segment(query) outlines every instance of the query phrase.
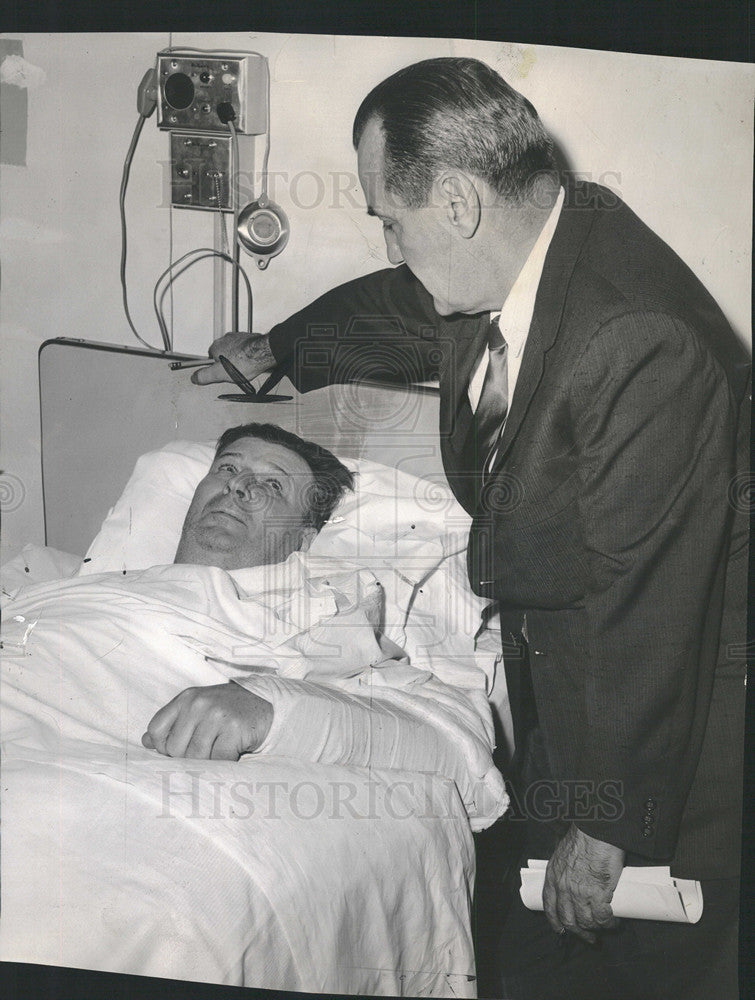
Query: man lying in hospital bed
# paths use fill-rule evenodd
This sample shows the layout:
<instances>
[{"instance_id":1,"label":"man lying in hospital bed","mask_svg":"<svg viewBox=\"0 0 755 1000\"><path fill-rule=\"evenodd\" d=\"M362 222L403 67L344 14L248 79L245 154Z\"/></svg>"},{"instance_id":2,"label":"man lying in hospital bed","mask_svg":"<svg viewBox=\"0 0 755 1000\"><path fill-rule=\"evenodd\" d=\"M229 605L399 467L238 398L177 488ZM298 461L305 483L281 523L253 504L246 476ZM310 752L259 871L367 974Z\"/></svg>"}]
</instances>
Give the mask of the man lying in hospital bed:
<instances>
[{"instance_id":1,"label":"man lying in hospital bed","mask_svg":"<svg viewBox=\"0 0 755 1000\"><path fill-rule=\"evenodd\" d=\"M173 564L101 573L97 551L75 576L14 590L12 565L4 597L3 743L4 815L2 958L277 988L385 993L474 994L469 926L470 844L463 813L476 830L490 824L506 807L502 782L491 761L492 729L486 699L486 678L463 630L449 641L459 656L438 655L432 615L404 613L436 581L447 595L455 577L452 560L417 556L414 578L404 565L394 573L362 569L358 561L306 553L352 481L351 472L329 453L271 425L248 425L223 434L209 471L194 490Z\"/></svg>"}]
</instances>

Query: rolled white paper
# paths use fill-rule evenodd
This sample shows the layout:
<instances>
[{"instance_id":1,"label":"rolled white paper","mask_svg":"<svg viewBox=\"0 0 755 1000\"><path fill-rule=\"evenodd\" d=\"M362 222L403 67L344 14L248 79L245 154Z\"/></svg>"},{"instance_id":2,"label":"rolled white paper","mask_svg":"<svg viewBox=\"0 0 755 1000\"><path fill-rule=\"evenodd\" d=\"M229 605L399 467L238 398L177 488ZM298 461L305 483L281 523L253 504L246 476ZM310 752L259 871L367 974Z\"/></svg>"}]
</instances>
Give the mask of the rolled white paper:
<instances>
[{"instance_id":1,"label":"rolled white paper","mask_svg":"<svg viewBox=\"0 0 755 1000\"><path fill-rule=\"evenodd\" d=\"M651 867L624 867L613 895L611 906L614 916L619 917L689 923L698 923L703 911L703 897L699 881L671 877L669 866ZM542 892L547 861L529 859L529 867L520 869L522 883L520 893L524 905L531 910L543 910Z\"/></svg>"}]
</instances>

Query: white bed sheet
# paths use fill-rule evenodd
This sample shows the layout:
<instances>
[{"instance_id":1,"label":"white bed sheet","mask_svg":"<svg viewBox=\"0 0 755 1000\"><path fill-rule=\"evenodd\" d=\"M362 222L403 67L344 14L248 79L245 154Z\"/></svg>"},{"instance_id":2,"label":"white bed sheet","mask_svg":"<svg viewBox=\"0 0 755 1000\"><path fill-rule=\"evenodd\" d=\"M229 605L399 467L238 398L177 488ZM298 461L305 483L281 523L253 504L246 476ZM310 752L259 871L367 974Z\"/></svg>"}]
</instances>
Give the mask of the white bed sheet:
<instances>
[{"instance_id":1,"label":"white bed sheet","mask_svg":"<svg viewBox=\"0 0 755 1000\"><path fill-rule=\"evenodd\" d=\"M437 819L418 807L417 775L373 771L368 778L359 770L272 758L246 758L239 767L227 762L156 761L135 749L120 755L77 745L57 754L8 753L3 769L2 959L232 985L315 992L424 996L474 996L474 970L469 925L469 892L473 861L467 820L459 804ZM448 805L441 781L426 778L420 787ZM333 806L334 794L350 804Z\"/></svg>"},{"instance_id":2,"label":"white bed sheet","mask_svg":"<svg viewBox=\"0 0 755 1000\"><path fill-rule=\"evenodd\" d=\"M147 637L127 622L117 580L110 601L88 610L84 594L102 585L98 577L26 590L6 608L2 697L3 793L2 916L0 920L0 958L275 989L403 995L474 996L474 964L469 917L474 862L469 823L454 782L426 774L318 763L252 754L237 762L185 761L159 757L138 744L152 711L185 686L226 681L234 669L204 658L201 634L187 636L185 619L177 657L166 608L141 606L141 620L155 619ZM43 557L26 555L25 563L49 569ZM199 623L226 642L214 620ZM33 618L42 593L48 613ZM51 559L64 576L70 564Z\"/></svg>"}]
</instances>

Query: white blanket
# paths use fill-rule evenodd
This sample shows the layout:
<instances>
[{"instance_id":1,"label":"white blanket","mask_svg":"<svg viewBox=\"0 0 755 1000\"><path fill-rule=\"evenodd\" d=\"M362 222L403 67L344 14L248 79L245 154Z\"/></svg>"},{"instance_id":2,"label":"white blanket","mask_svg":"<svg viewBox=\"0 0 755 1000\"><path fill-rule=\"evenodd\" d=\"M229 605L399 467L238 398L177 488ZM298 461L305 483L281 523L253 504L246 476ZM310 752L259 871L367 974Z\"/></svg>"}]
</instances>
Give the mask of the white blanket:
<instances>
[{"instance_id":1,"label":"white blanket","mask_svg":"<svg viewBox=\"0 0 755 1000\"><path fill-rule=\"evenodd\" d=\"M403 659L371 627L380 606L370 575L313 576L295 559L279 569L238 573L178 566L52 582L14 592L4 600L2 715L4 764L1 958L278 989L420 995L474 995L474 972L469 920L472 856L467 811L475 825L486 825L506 807L502 786L490 762L490 725L484 711L484 678L478 689L453 687ZM274 725L260 751L235 762L174 760L143 749L139 739L153 713L184 687L223 682L232 678L269 698L275 709Z\"/></svg>"}]
</instances>

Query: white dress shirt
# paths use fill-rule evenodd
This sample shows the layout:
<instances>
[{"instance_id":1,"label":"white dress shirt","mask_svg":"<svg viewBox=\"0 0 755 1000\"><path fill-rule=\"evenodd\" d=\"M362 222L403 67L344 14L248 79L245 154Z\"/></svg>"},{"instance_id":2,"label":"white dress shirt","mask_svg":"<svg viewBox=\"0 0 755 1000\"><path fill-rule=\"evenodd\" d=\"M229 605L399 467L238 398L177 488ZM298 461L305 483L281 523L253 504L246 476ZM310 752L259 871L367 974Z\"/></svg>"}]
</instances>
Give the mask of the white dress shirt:
<instances>
[{"instance_id":1,"label":"white dress shirt","mask_svg":"<svg viewBox=\"0 0 755 1000\"><path fill-rule=\"evenodd\" d=\"M500 314L491 313L491 321L498 319L500 330L508 346L507 357L509 411L512 403L522 357L533 315L536 297L547 253L559 219L565 193L562 187L552 210L539 236L502 307ZM486 347L481 354L469 382L468 395L472 410L476 411L489 361L489 352Z\"/></svg>"}]
</instances>

